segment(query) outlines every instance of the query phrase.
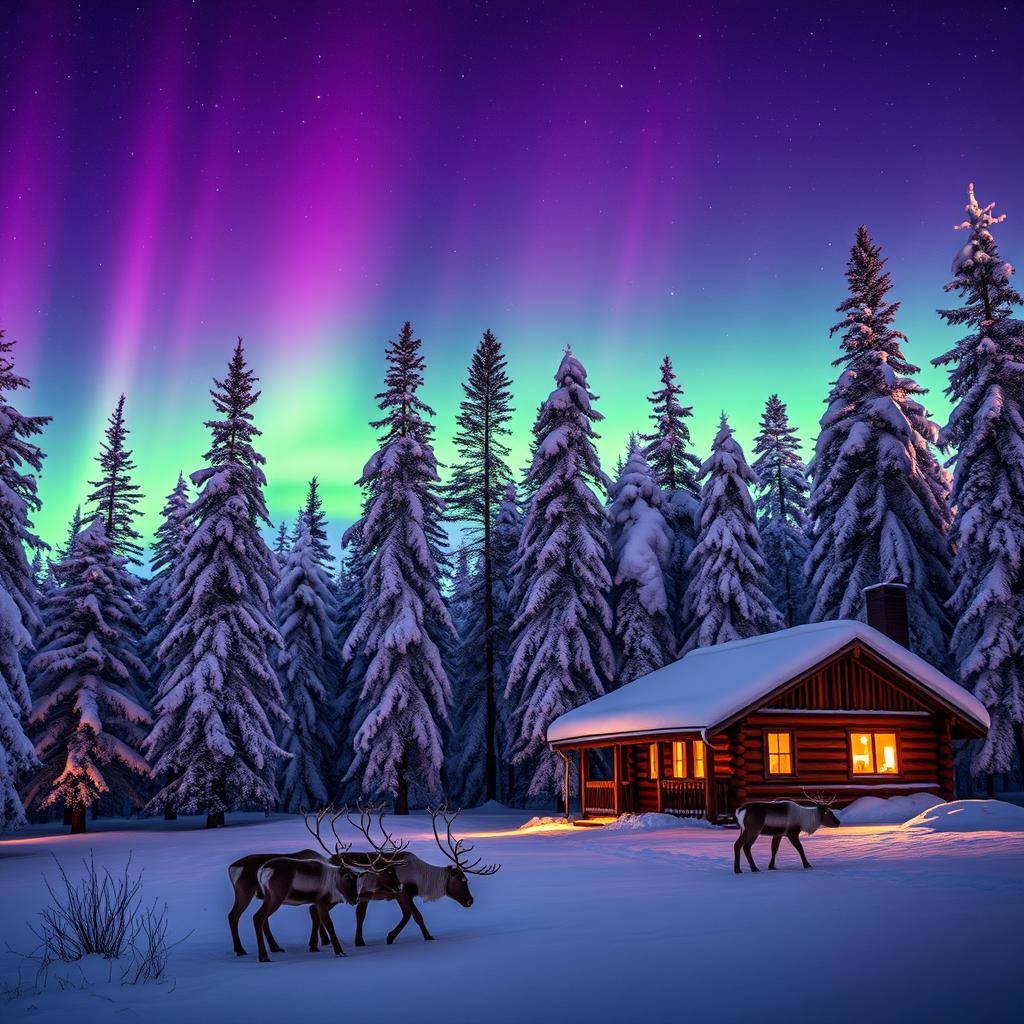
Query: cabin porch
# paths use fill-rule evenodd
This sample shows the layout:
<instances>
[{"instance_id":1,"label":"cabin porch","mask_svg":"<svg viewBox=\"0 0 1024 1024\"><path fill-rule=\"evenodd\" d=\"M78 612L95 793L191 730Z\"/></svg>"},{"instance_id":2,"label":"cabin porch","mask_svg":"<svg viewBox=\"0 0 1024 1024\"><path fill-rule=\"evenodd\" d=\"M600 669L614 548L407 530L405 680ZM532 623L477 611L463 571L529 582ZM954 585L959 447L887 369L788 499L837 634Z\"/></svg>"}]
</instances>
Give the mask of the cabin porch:
<instances>
[{"instance_id":1,"label":"cabin porch","mask_svg":"<svg viewBox=\"0 0 1024 1024\"><path fill-rule=\"evenodd\" d=\"M707 756L708 748L699 735L684 735L665 741L635 742L577 747L582 818L588 819L648 812L665 813L687 818L705 818L711 821L731 820L733 812L728 778L716 777L714 759Z\"/></svg>"}]
</instances>

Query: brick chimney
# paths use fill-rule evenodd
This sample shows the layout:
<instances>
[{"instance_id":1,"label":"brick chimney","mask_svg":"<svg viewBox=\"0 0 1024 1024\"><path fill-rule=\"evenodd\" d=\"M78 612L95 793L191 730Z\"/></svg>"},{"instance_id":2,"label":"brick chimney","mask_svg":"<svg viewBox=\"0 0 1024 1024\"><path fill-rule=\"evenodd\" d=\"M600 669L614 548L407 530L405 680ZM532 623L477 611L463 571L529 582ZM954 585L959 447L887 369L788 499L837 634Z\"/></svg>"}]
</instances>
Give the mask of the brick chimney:
<instances>
[{"instance_id":1,"label":"brick chimney","mask_svg":"<svg viewBox=\"0 0 1024 1024\"><path fill-rule=\"evenodd\" d=\"M871 626L906 648L910 649L906 590L906 585L895 582L889 582L866 587L863 591L865 599L867 624Z\"/></svg>"}]
</instances>

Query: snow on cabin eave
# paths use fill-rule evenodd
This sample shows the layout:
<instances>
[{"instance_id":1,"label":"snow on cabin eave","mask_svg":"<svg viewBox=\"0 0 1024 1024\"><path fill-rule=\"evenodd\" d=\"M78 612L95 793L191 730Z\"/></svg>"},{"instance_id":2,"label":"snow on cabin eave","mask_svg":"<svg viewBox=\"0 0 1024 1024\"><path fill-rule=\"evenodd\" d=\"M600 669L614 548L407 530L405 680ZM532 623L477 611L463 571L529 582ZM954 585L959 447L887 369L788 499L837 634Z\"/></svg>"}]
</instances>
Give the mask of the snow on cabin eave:
<instances>
[{"instance_id":1,"label":"snow on cabin eave","mask_svg":"<svg viewBox=\"0 0 1024 1024\"><path fill-rule=\"evenodd\" d=\"M729 643L696 649L683 658L555 719L547 730L548 743L556 748L595 742L600 739L627 739L674 732L719 732L824 661L859 643L898 673L983 734L990 722L984 706L970 693L909 650L868 625L855 620L834 620L800 626Z\"/></svg>"}]
</instances>

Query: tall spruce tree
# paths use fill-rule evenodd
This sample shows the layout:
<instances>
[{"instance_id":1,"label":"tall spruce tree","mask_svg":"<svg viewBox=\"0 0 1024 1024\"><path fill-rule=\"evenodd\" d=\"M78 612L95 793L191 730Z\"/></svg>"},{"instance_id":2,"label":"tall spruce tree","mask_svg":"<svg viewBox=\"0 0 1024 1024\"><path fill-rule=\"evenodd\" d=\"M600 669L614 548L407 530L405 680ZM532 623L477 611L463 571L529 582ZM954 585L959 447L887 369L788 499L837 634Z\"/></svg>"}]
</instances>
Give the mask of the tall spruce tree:
<instances>
[{"instance_id":1,"label":"tall spruce tree","mask_svg":"<svg viewBox=\"0 0 1024 1024\"><path fill-rule=\"evenodd\" d=\"M609 512L613 581L613 601L617 659L616 684L622 685L665 665L675 657L676 646L669 602L666 575L670 568L673 549L673 535L665 515L665 497L635 440L620 475L610 491L611 502Z\"/></svg>"},{"instance_id":2,"label":"tall spruce tree","mask_svg":"<svg viewBox=\"0 0 1024 1024\"><path fill-rule=\"evenodd\" d=\"M643 453L666 497L664 510L672 528L674 537L672 560L667 578L670 613L680 637L688 628L683 615L683 599L688 581L686 566L696 542L700 510L699 487L696 475L701 465L700 459L690 451L691 440L687 420L693 416L692 407L682 405L683 388L678 384L670 357L666 354L661 363L661 387L650 394L652 431L640 436L646 444Z\"/></svg>"},{"instance_id":3,"label":"tall spruce tree","mask_svg":"<svg viewBox=\"0 0 1024 1024\"><path fill-rule=\"evenodd\" d=\"M562 760L547 747L547 726L562 713L604 693L615 668L610 636L612 620L608 599L611 581L606 565L609 549L606 533L607 515L594 487L604 491L609 485L594 446L594 423L602 418L593 407L584 366L567 350L555 375L556 387L542 406L534 429L537 445L529 476L533 490L525 518L516 570L517 618L514 625L515 645L506 690L517 726L512 742L512 757L529 783L529 795L538 796L560 792Z\"/></svg>"},{"instance_id":4,"label":"tall spruce tree","mask_svg":"<svg viewBox=\"0 0 1024 1024\"><path fill-rule=\"evenodd\" d=\"M812 621L861 617L864 610L863 588L880 582L895 581L906 583L911 644L916 652L937 666L946 666L949 622L944 605L950 594L948 478L932 450L939 431L918 399L925 391L912 377L919 369L905 359L901 346L907 337L892 326L900 305L886 300L892 282L879 249L863 226L858 229L847 267L850 296L836 308L844 316L830 331L842 334L841 354L833 363L842 369L830 393L810 469L813 485L808 510L813 526L813 545L807 564L807 577L816 599L810 617Z\"/></svg>"},{"instance_id":5,"label":"tall spruce tree","mask_svg":"<svg viewBox=\"0 0 1024 1024\"><path fill-rule=\"evenodd\" d=\"M8 341L0 330L0 582L18 609L23 626L33 636L41 626L37 605L38 595L25 549L45 547L33 532L30 516L40 508L35 476L41 472L44 454L33 440L51 420L49 416L25 416L13 404L13 393L29 387L29 381L15 372L13 357L14 341ZM22 686L20 680L11 684L17 687Z\"/></svg>"},{"instance_id":6,"label":"tall spruce tree","mask_svg":"<svg viewBox=\"0 0 1024 1024\"><path fill-rule=\"evenodd\" d=\"M506 461L510 451L504 440L510 433L511 405L511 380L506 371L506 361L500 342L488 328L473 354L457 421L458 427L454 442L458 457L453 469L451 480L443 489L451 515L468 523L474 552L479 555L482 574L479 592L483 616L483 629L477 648L465 651L467 656L482 658L484 717L483 727L484 799L496 799L498 790L498 699L497 656L495 647L496 591L493 531L503 489L511 474Z\"/></svg>"},{"instance_id":7,"label":"tall spruce tree","mask_svg":"<svg viewBox=\"0 0 1024 1024\"><path fill-rule=\"evenodd\" d=\"M194 527L190 514L191 504L188 494L188 484L180 471L175 487L167 496L161 514L161 522L156 532L150 556L151 575L145 586L144 644L143 651L154 687L158 685L160 670L156 653L166 634L166 620L172 604L172 584L174 568L190 540Z\"/></svg>"},{"instance_id":8,"label":"tall spruce tree","mask_svg":"<svg viewBox=\"0 0 1024 1024\"><path fill-rule=\"evenodd\" d=\"M298 536L289 551L274 596L282 642L278 657L278 671L286 706L292 722L282 730L281 747L292 756L283 766L279 790L282 809L294 813L313 807L321 807L329 803L328 778L334 759L334 742L330 710L339 655L332 624L336 613L330 578L322 563L306 521L301 521Z\"/></svg>"},{"instance_id":9,"label":"tall spruce tree","mask_svg":"<svg viewBox=\"0 0 1024 1024\"><path fill-rule=\"evenodd\" d=\"M691 625L684 642L687 650L755 636L782 628L784 624L766 591L765 566L749 487L757 481L723 413L719 431L714 440L710 458L702 465L699 476L702 480L700 534L688 564L691 577L684 599L687 620Z\"/></svg>"},{"instance_id":10,"label":"tall spruce tree","mask_svg":"<svg viewBox=\"0 0 1024 1024\"><path fill-rule=\"evenodd\" d=\"M86 517L102 516L106 533L116 552L128 559L130 564L140 564L142 552L141 535L134 527L134 520L142 514L137 507L142 498L141 490L132 480L132 473L136 467L126 443L129 432L124 421L125 394L121 394L109 419L99 454L96 458L101 470L101 479L89 482L93 490L86 499L91 505Z\"/></svg>"},{"instance_id":11,"label":"tall spruce tree","mask_svg":"<svg viewBox=\"0 0 1024 1024\"><path fill-rule=\"evenodd\" d=\"M327 517L323 511L319 488L318 476L313 476L309 482L306 500L296 524L297 535L300 523L304 525L317 560L322 567L329 571L335 560L327 536Z\"/></svg>"},{"instance_id":12,"label":"tall spruce tree","mask_svg":"<svg viewBox=\"0 0 1024 1024\"><path fill-rule=\"evenodd\" d=\"M286 561L289 549L291 545L291 539L287 523L283 518L278 525L274 541L273 553L278 567L282 567Z\"/></svg>"},{"instance_id":13,"label":"tall spruce tree","mask_svg":"<svg viewBox=\"0 0 1024 1024\"><path fill-rule=\"evenodd\" d=\"M938 312L949 325L966 328L966 334L953 348L932 362L950 368L946 393L955 405L940 440L953 451L952 500L957 513L952 532L954 591L949 605L956 620L950 648L960 679L988 708L992 723L986 738L973 755L971 769L975 774L1006 772L1021 753L1024 724L1024 324L1012 314L1024 301L1012 284L1013 267L1001 259L991 229L1005 218L993 215L994 204L980 206L970 185L966 220L957 226L970 236L953 261L954 278L945 288L958 294L963 305Z\"/></svg>"},{"instance_id":14,"label":"tall spruce tree","mask_svg":"<svg viewBox=\"0 0 1024 1024\"><path fill-rule=\"evenodd\" d=\"M38 765L32 744L25 734L23 724L30 711L29 691L24 678L21 662L21 652L30 648L30 637L22 622L20 612L4 586L0 583L0 831L18 828L25 824L24 812L17 788L18 778Z\"/></svg>"},{"instance_id":15,"label":"tall spruce tree","mask_svg":"<svg viewBox=\"0 0 1024 1024\"><path fill-rule=\"evenodd\" d=\"M458 550L449 609L459 639L449 645L446 662L453 698L450 738L445 757L446 796L463 806L476 806L488 799L486 785L487 706L484 661L480 656L486 626L484 614L482 554L478 559L475 571L470 567L470 548L463 543Z\"/></svg>"},{"instance_id":16,"label":"tall spruce tree","mask_svg":"<svg viewBox=\"0 0 1024 1024\"><path fill-rule=\"evenodd\" d=\"M431 443L433 410L418 397L426 365L409 322L404 324L397 341L387 343L385 390L376 396L384 416L370 425L381 432L379 449L366 465L359 483L367 495L364 514L345 537L357 536L368 561L364 583L364 608L345 644L344 658L365 657L366 666L355 714L360 723L353 739L354 757L347 774L351 779L359 775L365 794L391 794L396 814L408 813L411 783L419 796L439 795L443 757L443 730L447 724L451 693L438 648L445 633L455 633L439 588L443 503L437 492L437 465Z\"/></svg>"},{"instance_id":17,"label":"tall spruce tree","mask_svg":"<svg viewBox=\"0 0 1024 1024\"><path fill-rule=\"evenodd\" d=\"M62 804L71 814L71 832L85 832L85 811L106 794L121 802L142 805L139 784L150 769L139 750L152 718L136 697L148 674L135 646L142 628L134 615L139 582L126 568L126 559L117 555L100 516L76 536L69 557L56 568L61 585L52 598L38 651L29 664L35 700L29 722L41 768L33 775L26 791L27 803L40 809Z\"/></svg>"},{"instance_id":18,"label":"tall spruce tree","mask_svg":"<svg viewBox=\"0 0 1024 1024\"><path fill-rule=\"evenodd\" d=\"M276 762L287 755L274 740L273 723L289 723L278 679L269 657L268 646L282 644L272 616L270 587L278 573L259 527L269 522L264 501L264 457L255 450L254 442L261 432L254 426L252 409L260 395L239 338L223 381L215 380L211 395L218 418L206 422L213 440L204 457L207 466L190 475L199 492L189 511L196 529L171 573L173 602L168 617L168 632L157 653L162 668L156 723L146 742L155 775L169 780L149 803L152 809L174 808L191 812L207 811L207 827L223 826L225 809L236 806L271 807L277 803Z\"/></svg>"},{"instance_id":19,"label":"tall spruce tree","mask_svg":"<svg viewBox=\"0 0 1024 1024\"><path fill-rule=\"evenodd\" d=\"M361 782L348 776L355 757L354 739L361 722L360 713L365 710L360 704L359 698L366 669L366 657L357 649L349 658L342 657L338 672L337 691L333 705L336 762L331 777L331 789L346 804L362 799ZM365 607L364 583L370 557L362 550L358 529L347 533L335 585L337 600L336 625L337 648L342 652Z\"/></svg>"},{"instance_id":20,"label":"tall spruce tree","mask_svg":"<svg viewBox=\"0 0 1024 1024\"><path fill-rule=\"evenodd\" d=\"M515 572L522 529L522 519L519 508L515 483L509 480L504 487L492 534L494 603L495 615L492 634L495 657L495 673L497 708L497 744L500 772L499 799L508 802L514 800L516 789L514 768L509 759L509 752L515 731L514 710L507 701L505 694L513 647L512 628L516 615L514 594Z\"/></svg>"},{"instance_id":21,"label":"tall spruce tree","mask_svg":"<svg viewBox=\"0 0 1024 1024\"><path fill-rule=\"evenodd\" d=\"M767 400L754 450L758 457L752 467L757 478L755 506L765 562L768 594L788 627L805 622L809 611L804 569L810 549L810 524L806 513L809 489L806 468L799 455L799 440L795 428L790 425L785 404L774 394Z\"/></svg>"}]
</instances>

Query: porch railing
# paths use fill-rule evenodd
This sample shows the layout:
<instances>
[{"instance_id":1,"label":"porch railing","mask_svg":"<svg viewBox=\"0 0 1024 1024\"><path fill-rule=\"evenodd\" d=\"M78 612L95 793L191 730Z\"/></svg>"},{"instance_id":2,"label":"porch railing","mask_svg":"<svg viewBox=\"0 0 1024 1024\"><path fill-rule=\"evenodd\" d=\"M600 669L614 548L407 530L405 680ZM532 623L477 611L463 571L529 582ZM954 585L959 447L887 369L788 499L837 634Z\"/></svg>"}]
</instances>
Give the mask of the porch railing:
<instances>
[{"instance_id":1,"label":"porch railing","mask_svg":"<svg viewBox=\"0 0 1024 1024\"><path fill-rule=\"evenodd\" d=\"M664 813L690 818L701 818L707 814L705 779L666 779L661 782L662 809ZM730 814L729 801L729 785L727 780L716 780L711 781L715 790L718 817L726 817Z\"/></svg>"},{"instance_id":2,"label":"porch railing","mask_svg":"<svg viewBox=\"0 0 1024 1024\"><path fill-rule=\"evenodd\" d=\"M600 781L588 780L585 785L585 811L589 814L597 813L611 815L615 813L615 781Z\"/></svg>"}]
</instances>

